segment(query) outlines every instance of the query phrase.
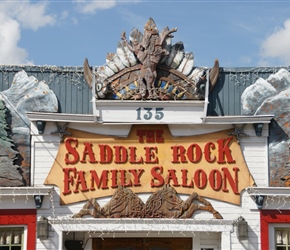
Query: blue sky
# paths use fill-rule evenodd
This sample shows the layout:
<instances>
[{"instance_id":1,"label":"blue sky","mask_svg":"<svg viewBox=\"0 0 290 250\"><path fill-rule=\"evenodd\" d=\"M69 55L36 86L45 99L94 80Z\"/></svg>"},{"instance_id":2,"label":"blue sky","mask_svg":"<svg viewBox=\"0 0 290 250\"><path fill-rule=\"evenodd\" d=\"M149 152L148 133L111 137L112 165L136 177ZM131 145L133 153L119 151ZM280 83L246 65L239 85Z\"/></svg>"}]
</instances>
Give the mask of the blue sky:
<instances>
[{"instance_id":1,"label":"blue sky","mask_svg":"<svg viewBox=\"0 0 290 250\"><path fill-rule=\"evenodd\" d=\"M0 0L0 64L23 64L69 66L82 66L84 58L89 58L90 65L99 66L106 63L106 53L115 52L122 31L126 31L127 38L132 28L136 28L143 32L143 27L150 16L154 19L160 32L166 25L170 28L178 27L178 31L174 34L173 43L183 41L186 52L193 52L196 66L212 66L215 59L218 58L222 67L289 66L290 62L290 1L240 1L234 0L228 1L216 0L209 1L205 0L201 1L190 0L186 1L150 0L122 0L84 1L80 0L38 1L27 1Z\"/></svg>"}]
</instances>

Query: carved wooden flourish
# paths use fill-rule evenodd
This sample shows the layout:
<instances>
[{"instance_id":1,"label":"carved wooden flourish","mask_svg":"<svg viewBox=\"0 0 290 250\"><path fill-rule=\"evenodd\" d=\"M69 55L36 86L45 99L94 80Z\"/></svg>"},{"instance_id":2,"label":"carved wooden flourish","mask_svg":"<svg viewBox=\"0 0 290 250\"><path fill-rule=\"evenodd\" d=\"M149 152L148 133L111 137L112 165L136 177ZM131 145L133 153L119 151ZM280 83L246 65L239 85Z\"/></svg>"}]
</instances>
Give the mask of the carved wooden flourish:
<instances>
[{"instance_id":1,"label":"carved wooden flourish","mask_svg":"<svg viewBox=\"0 0 290 250\"><path fill-rule=\"evenodd\" d=\"M132 29L128 41L124 31L121 35L121 40L118 44L117 53L108 53L106 60L106 64L95 68L94 74L86 58L84 64L84 77L89 86L92 87L93 82L93 77L95 77L95 81L96 99L142 100L203 100L205 96L206 83L207 81L206 68L202 68L194 67L194 58L193 53L184 52L184 47L182 42L171 45L172 33L176 32L177 28L170 29L166 27L160 32L159 32L153 19L150 17L145 25L143 34L137 29ZM219 62L216 60L213 67L210 71L208 78L211 90L216 83L219 75Z\"/></svg>"},{"instance_id":2,"label":"carved wooden flourish","mask_svg":"<svg viewBox=\"0 0 290 250\"><path fill-rule=\"evenodd\" d=\"M109 202L102 208L95 199L88 200L78 214L73 215L73 218L80 218L86 215L90 215L95 218L184 218L191 218L196 210L205 210L213 214L214 218L219 219L223 219L220 213L214 209L210 202L205 199L194 192L184 201L178 196L176 190L169 185L165 185L164 187L151 195L145 203L134 193L130 189L123 187L119 187L114 194Z\"/></svg>"}]
</instances>

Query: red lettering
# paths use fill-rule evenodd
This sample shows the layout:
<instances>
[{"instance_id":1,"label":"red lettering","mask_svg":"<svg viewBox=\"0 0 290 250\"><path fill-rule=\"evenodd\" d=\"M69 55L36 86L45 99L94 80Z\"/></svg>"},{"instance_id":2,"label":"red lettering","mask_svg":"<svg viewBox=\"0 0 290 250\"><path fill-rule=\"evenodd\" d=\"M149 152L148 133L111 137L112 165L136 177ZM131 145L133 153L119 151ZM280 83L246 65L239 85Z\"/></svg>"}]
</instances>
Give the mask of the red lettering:
<instances>
[{"instance_id":1,"label":"red lettering","mask_svg":"<svg viewBox=\"0 0 290 250\"><path fill-rule=\"evenodd\" d=\"M168 172L168 176L166 184L169 184L171 179L173 182L173 186L179 186L177 178L175 172L177 171L173 169L169 169Z\"/></svg>"},{"instance_id":2,"label":"red lettering","mask_svg":"<svg viewBox=\"0 0 290 250\"><path fill-rule=\"evenodd\" d=\"M216 169L214 169L210 172L209 177L209 182L212 189L216 191L220 190L222 185L222 176L220 172Z\"/></svg>"},{"instance_id":3,"label":"red lettering","mask_svg":"<svg viewBox=\"0 0 290 250\"><path fill-rule=\"evenodd\" d=\"M129 161L131 164L136 163L134 164L139 163L143 163L143 159L141 156L140 159L137 160L136 157L136 147L132 146L133 147L129 147L130 153Z\"/></svg>"},{"instance_id":4,"label":"red lettering","mask_svg":"<svg viewBox=\"0 0 290 250\"><path fill-rule=\"evenodd\" d=\"M164 184L164 180L161 174L163 173L163 167L161 166L156 166L151 169L151 174L153 178L151 181L151 187L159 187L163 185ZM159 182L155 183L155 181L156 180Z\"/></svg>"},{"instance_id":5,"label":"red lettering","mask_svg":"<svg viewBox=\"0 0 290 250\"><path fill-rule=\"evenodd\" d=\"M115 169L110 171L112 175L112 178L111 176L112 183L111 187L113 188L117 188L118 187L117 182L117 172L119 171Z\"/></svg>"},{"instance_id":6,"label":"red lettering","mask_svg":"<svg viewBox=\"0 0 290 250\"><path fill-rule=\"evenodd\" d=\"M164 142L164 138L162 137L163 131L164 130L137 130L137 134L139 141L139 143L144 143L144 136L146 136L146 143L160 143Z\"/></svg>"},{"instance_id":7,"label":"red lettering","mask_svg":"<svg viewBox=\"0 0 290 250\"><path fill-rule=\"evenodd\" d=\"M159 161L158 157L156 156L158 148L156 147L146 147L144 148L145 150L145 163L158 163Z\"/></svg>"},{"instance_id":8,"label":"red lettering","mask_svg":"<svg viewBox=\"0 0 290 250\"><path fill-rule=\"evenodd\" d=\"M135 186L139 186L141 185L140 180L140 178L142 174L144 171L144 169L137 169L139 170L134 169L130 169L129 172L132 173L132 174L134 177L133 185Z\"/></svg>"},{"instance_id":9,"label":"red lettering","mask_svg":"<svg viewBox=\"0 0 290 250\"><path fill-rule=\"evenodd\" d=\"M137 136L139 136L139 143L143 143L144 142L143 137L145 134L145 130L137 130Z\"/></svg>"},{"instance_id":10,"label":"red lettering","mask_svg":"<svg viewBox=\"0 0 290 250\"><path fill-rule=\"evenodd\" d=\"M132 186L132 181L130 180L127 184L126 181L126 170L119 170L121 177L120 175L121 182L121 186L125 187L129 187Z\"/></svg>"},{"instance_id":11,"label":"red lettering","mask_svg":"<svg viewBox=\"0 0 290 250\"><path fill-rule=\"evenodd\" d=\"M71 193L70 186L74 184L74 179L76 176L76 168L65 168L63 169L64 175L64 188L63 195L67 195ZM73 175L72 177L70 174L71 172Z\"/></svg>"},{"instance_id":12,"label":"red lettering","mask_svg":"<svg viewBox=\"0 0 290 250\"><path fill-rule=\"evenodd\" d=\"M65 146L68 152L65 156L65 164L74 164L78 162L79 160L79 155L76 149L76 148L78 145L78 140L76 139L71 138L67 138L65 142ZM74 159L70 159L70 156L74 157L72 158ZM72 145L73 143L74 145L74 146Z\"/></svg>"},{"instance_id":13,"label":"red lettering","mask_svg":"<svg viewBox=\"0 0 290 250\"><path fill-rule=\"evenodd\" d=\"M190 162L195 163L199 162L201 159L202 155L202 151L199 145L197 144L192 144L188 147L187 152L187 156Z\"/></svg>"},{"instance_id":14,"label":"red lettering","mask_svg":"<svg viewBox=\"0 0 290 250\"><path fill-rule=\"evenodd\" d=\"M92 144L88 142L84 142L84 147L85 145L82 158L80 162L85 163L86 163L86 157L88 154L89 158L89 162L91 163L95 163L97 162L95 158L94 151L93 153L92 147L93 145Z\"/></svg>"},{"instance_id":15,"label":"red lettering","mask_svg":"<svg viewBox=\"0 0 290 250\"><path fill-rule=\"evenodd\" d=\"M204 170L200 169L196 170L196 171L194 175L194 181L196 185L199 189L202 189L206 187L207 183L207 176Z\"/></svg>"},{"instance_id":16,"label":"red lettering","mask_svg":"<svg viewBox=\"0 0 290 250\"><path fill-rule=\"evenodd\" d=\"M99 145L100 151L100 163L110 163L112 160L113 155L111 147L108 145Z\"/></svg>"},{"instance_id":17,"label":"red lettering","mask_svg":"<svg viewBox=\"0 0 290 250\"><path fill-rule=\"evenodd\" d=\"M73 192L76 193L80 192L79 191L79 185L81 185L81 189L80 191L84 192L89 190L88 189L86 183L85 176L85 172L83 171L77 171L77 177L75 189Z\"/></svg>"},{"instance_id":18,"label":"red lettering","mask_svg":"<svg viewBox=\"0 0 290 250\"><path fill-rule=\"evenodd\" d=\"M155 141L155 133L154 132L156 131L152 130L147 130L146 133L146 142L149 143L154 143Z\"/></svg>"},{"instance_id":19,"label":"red lettering","mask_svg":"<svg viewBox=\"0 0 290 250\"><path fill-rule=\"evenodd\" d=\"M222 168L222 170L224 174L224 180L223 184L224 184L222 189L224 192L228 192L227 185L227 181L228 181L232 189L235 194L239 194L238 187L238 174L239 168L234 167L233 169L234 173L234 180L230 173L228 169L226 168Z\"/></svg>"},{"instance_id":20,"label":"red lettering","mask_svg":"<svg viewBox=\"0 0 290 250\"><path fill-rule=\"evenodd\" d=\"M206 143L206 144L204 148L204 152L205 160L210 163L214 162L216 159L216 157L215 156L211 157L211 149L214 150L215 148L215 144L213 142L210 142Z\"/></svg>"},{"instance_id":21,"label":"red lettering","mask_svg":"<svg viewBox=\"0 0 290 250\"><path fill-rule=\"evenodd\" d=\"M193 183L192 179L191 181L188 185L187 183L188 179L187 176L188 170L186 169L181 169L182 175L182 187L193 187Z\"/></svg>"},{"instance_id":22,"label":"red lettering","mask_svg":"<svg viewBox=\"0 0 290 250\"><path fill-rule=\"evenodd\" d=\"M216 142L218 142L218 163L226 163L225 156L227 159L227 163L235 163L235 161L232 157L230 147L229 149L229 144L233 138L234 137L230 137L226 139L220 139Z\"/></svg>"},{"instance_id":23,"label":"red lettering","mask_svg":"<svg viewBox=\"0 0 290 250\"><path fill-rule=\"evenodd\" d=\"M163 130L156 130L156 143L163 143L164 141L164 139L162 135L163 135Z\"/></svg>"},{"instance_id":24,"label":"red lettering","mask_svg":"<svg viewBox=\"0 0 290 250\"><path fill-rule=\"evenodd\" d=\"M107 189L108 187L107 183L108 177L108 170L103 170L101 175L100 178L95 170L92 170L90 171L91 175L91 183L90 190L93 191L95 190L95 184L98 188Z\"/></svg>"},{"instance_id":25,"label":"red lettering","mask_svg":"<svg viewBox=\"0 0 290 250\"><path fill-rule=\"evenodd\" d=\"M184 147L182 146L173 146L171 147L172 151L172 154L173 158L171 162L174 163L186 163L187 161L185 155L186 151Z\"/></svg>"},{"instance_id":26,"label":"red lettering","mask_svg":"<svg viewBox=\"0 0 290 250\"><path fill-rule=\"evenodd\" d=\"M124 163L126 162L128 157L126 148L123 146L114 146L115 152L115 163Z\"/></svg>"}]
</instances>

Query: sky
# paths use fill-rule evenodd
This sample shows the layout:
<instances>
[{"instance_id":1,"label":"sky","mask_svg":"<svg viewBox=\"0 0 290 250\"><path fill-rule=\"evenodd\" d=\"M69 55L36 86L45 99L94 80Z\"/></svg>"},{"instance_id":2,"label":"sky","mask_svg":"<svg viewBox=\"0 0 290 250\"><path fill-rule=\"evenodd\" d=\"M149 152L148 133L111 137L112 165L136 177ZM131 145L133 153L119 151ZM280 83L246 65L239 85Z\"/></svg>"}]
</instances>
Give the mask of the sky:
<instances>
[{"instance_id":1,"label":"sky","mask_svg":"<svg viewBox=\"0 0 290 250\"><path fill-rule=\"evenodd\" d=\"M10 65L15 64L24 64L44 66L82 66L84 59L88 58L90 66L100 66L106 64L106 53L115 53L122 32L126 31L127 39L132 29L136 28L143 33L144 26L149 18L153 18L160 32L167 26L171 29L177 27L172 43L183 42L186 52L193 52L195 60L195 66L202 66L211 67L217 57L221 67L231 67L290 66L290 0L280 1L263 1L229 0L231 1L213 0L209 1L205 0L177 0L173 1L165 0L65 0L40 1L26 0L0 0L0 64Z\"/></svg>"}]
</instances>

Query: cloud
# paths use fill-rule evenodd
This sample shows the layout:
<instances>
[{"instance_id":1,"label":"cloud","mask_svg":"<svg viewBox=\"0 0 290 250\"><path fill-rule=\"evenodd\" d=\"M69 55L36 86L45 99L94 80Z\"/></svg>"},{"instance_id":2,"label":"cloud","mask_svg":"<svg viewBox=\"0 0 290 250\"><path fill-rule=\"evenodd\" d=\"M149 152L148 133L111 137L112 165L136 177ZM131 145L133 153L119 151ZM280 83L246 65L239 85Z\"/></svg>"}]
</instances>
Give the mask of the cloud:
<instances>
[{"instance_id":1,"label":"cloud","mask_svg":"<svg viewBox=\"0 0 290 250\"><path fill-rule=\"evenodd\" d=\"M144 26L148 20L148 16L144 17L135 13L124 8L125 9L121 9L118 11L122 14L122 18L129 24L133 27L139 29L141 31L143 31Z\"/></svg>"},{"instance_id":2,"label":"cloud","mask_svg":"<svg viewBox=\"0 0 290 250\"><path fill-rule=\"evenodd\" d=\"M60 15L61 19L65 19L69 16L69 12L66 10L61 12L61 17Z\"/></svg>"},{"instance_id":3,"label":"cloud","mask_svg":"<svg viewBox=\"0 0 290 250\"><path fill-rule=\"evenodd\" d=\"M240 61L242 65L240 66L243 66L248 65L252 63L252 57L249 55L243 55L240 57Z\"/></svg>"},{"instance_id":4,"label":"cloud","mask_svg":"<svg viewBox=\"0 0 290 250\"><path fill-rule=\"evenodd\" d=\"M20 36L20 30L19 23L15 20L6 17L2 15L0 15L0 63L3 64L20 64L26 61L27 53L24 49L18 47L17 44L19 42Z\"/></svg>"},{"instance_id":5,"label":"cloud","mask_svg":"<svg viewBox=\"0 0 290 250\"><path fill-rule=\"evenodd\" d=\"M28 28L29 29L36 30L42 27L49 25L54 25L56 21L54 16L45 14L48 4L49 3L45 1L34 4L27 1L17 1L15 2L9 2L1 3L0 7L0 11L4 13L8 17L18 21L22 27Z\"/></svg>"},{"instance_id":6,"label":"cloud","mask_svg":"<svg viewBox=\"0 0 290 250\"><path fill-rule=\"evenodd\" d=\"M85 14L93 14L98 10L104 10L113 8L119 3L125 4L128 3L132 4L133 3L138 3L141 1L139 0L75 0L73 1L76 5L76 8L78 12Z\"/></svg>"},{"instance_id":7,"label":"cloud","mask_svg":"<svg viewBox=\"0 0 290 250\"><path fill-rule=\"evenodd\" d=\"M74 0L74 1L77 5L77 10L82 13L85 14L93 14L98 10L110 9L116 6L117 2L117 0L103 0L99 1L93 0Z\"/></svg>"},{"instance_id":8,"label":"cloud","mask_svg":"<svg viewBox=\"0 0 290 250\"><path fill-rule=\"evenodd\" d=\"M28 54L26 50L22 48L20 48L18 44L21 38L21 29L24 28L35 30L48 25L55 25L55 16L45 14L47 8L48 2L41 2L33 4L28 1L17 1L15 2L1 2L0 5L0 64L27 64L31 63L27 60Z\"/></svg>"},{"instance_id":9,"label":"cloud","mask_svg":"<svg viewBox=\"0 0 290 250\"><path fill-rule=\"evenodd\" d=\"M71 19L73 24L76 25L78 24L78 19L74 17Z\"/></svg>"},{"instance_id":10,"label":"cloud","mask_svg":"<svg viewBox=\"0 0 290 250\"><path fill-rule=\"evenodd\" d=\"M265 63L272 59L275 59L285 65L290 65L290 47L289 43L290 33L290 19L287 19L284 23L284 27L276 29L271 35L266 38L266 39L261 45L260 52L261 50L261 62Z\"/></svg>"}]
</instances>

